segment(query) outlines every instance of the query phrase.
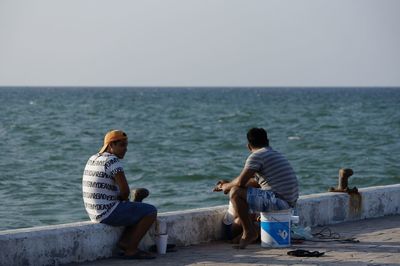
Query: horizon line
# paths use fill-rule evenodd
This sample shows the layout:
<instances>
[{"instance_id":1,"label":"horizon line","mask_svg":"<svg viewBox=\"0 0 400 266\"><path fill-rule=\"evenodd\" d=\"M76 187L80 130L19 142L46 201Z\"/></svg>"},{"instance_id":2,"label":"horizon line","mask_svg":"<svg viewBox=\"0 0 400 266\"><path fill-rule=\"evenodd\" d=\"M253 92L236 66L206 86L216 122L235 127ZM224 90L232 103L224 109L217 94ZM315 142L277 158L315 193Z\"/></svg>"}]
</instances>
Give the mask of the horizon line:
<instances>
[{"instance_id":1,"label":"horizon line","mask_svg":"<svg viewBox=\"0 0 400 266\"><path fill-rule=\"evenodd\" d=\"M32 88L47 88L49 89L53 88L55 89L59 88L72 89L82 88L95 89L107 89L111 88L120 89L215 89L223 88L228 89L315 89L353 89L367 89L371 88L392 89L400 89L400 85L398 86L378 86L374 85L362 86L318 86L314 85L310 86L130 86L120 86L122 85L114 86L103 86L81 85L74 86L70 85L10 85L0 85L0 89L11 88L9 89L17 88L15 89Z\"/></svg>"}]
</instances>

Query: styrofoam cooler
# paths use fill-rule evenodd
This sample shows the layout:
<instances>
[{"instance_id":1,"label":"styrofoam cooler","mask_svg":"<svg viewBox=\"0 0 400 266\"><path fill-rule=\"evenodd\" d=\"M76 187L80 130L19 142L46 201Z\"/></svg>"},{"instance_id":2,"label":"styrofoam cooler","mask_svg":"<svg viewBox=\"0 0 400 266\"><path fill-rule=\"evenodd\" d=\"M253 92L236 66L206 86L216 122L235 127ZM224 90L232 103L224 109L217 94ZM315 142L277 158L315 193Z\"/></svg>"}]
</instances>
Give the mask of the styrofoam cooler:
<instances>
[{"instance_id":1,"label":"styrofoam cooler","mask_svg":"<svg viewBox=\"0 0 400 266\"><path fill-rule=\"evenodd\" d=\"M286 247L290 246L290 238L291 240L290 231L290 225L292 217L292 209L273 212L261 212L261 247L272 247L277 248ZM294 219L299 217L293 216Z\"/></svg>"}]
</instances>

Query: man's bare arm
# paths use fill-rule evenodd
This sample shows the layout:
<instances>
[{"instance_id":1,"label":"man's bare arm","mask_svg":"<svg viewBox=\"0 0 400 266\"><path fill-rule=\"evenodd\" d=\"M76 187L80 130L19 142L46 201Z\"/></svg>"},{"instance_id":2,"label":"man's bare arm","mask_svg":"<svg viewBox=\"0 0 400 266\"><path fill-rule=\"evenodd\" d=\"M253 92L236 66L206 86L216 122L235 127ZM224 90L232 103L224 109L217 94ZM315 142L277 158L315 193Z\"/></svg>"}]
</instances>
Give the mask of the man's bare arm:
<instances>
[{"instance_id":1,"label":"man's bare arm","mask_svg":"<svg viewBox=\"0 0 400 266\"><path fill-rule=\"evenodd\" d=\"M119 187L120 191L119 199L123 201L128 200L130 192L128 183L127 182L124 172L118 172L114 177Z\"/></svg>"},{"instance_id":2,"label":"man's bare arm","mask_svg":"<svg viewBox=\"0 0 400 266\"><path fill-rule=\"evenodd\" d=\"M249 180L246 185L246 187L249 187L260 188L260 186L258 182L253 178L249 179Z\"/></svg>"},{"instance_id":3,"label":"man's bare arm","mask_svg":"<svg viewBox=\"0 0 400 266\"><path fill-rule=\"evenodd\" d=\"M228 183L224 183L220 185L221 190L226 194L230 191L232 187L236 186L243 187L247 187L247 184L251 178L253 178L256 172L255 170L244 168L246 169L243 169L240 175L230 182Z\"/></svg>"}]
</instances>

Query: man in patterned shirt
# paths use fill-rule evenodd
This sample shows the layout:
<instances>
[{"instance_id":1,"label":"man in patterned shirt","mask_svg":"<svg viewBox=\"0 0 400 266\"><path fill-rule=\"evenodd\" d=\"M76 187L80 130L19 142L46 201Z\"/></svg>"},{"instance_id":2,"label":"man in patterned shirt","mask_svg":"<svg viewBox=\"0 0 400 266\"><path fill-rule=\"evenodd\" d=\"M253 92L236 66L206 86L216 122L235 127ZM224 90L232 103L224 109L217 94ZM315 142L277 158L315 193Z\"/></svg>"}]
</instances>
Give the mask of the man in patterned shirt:
<instances>
[{"instance_id":1,"label":"man in patterned shirt","mask_svg":"<svg viewBox=\"0 0 400 266\"><path fill-rule=\"evenodd\" d=\"M251 153L247 159L244 167L240 175L231 181L220 180L214 190L217 191L222 191L226 194L229 193L231 202L240 222L243 232L239 244L239 248L244 248L250 243L258 238L258 233L253 224L249 211L264 212L288 209L295 206L298 196L298 183L296 175L288 160L281 154L269 146L269 140L267 136L267 132L262 128L252 128L247 132L248 148Z\"/></svg>"},{"instance_id":2,"label":"man in patterned shirt","mask_svg":"<svg viewBox=\"0 0 400 266\"><path fill-rule=\"evenodd\" d=\"M127 152L128 140L127 136L123 131L117 130L112 130L106 134L103 146L98 153L90 157L87 163L84 171L82 185L84 205L89 216L92 221L106 224L114 226L124 226L126 227L117 245L125 252L123 258L130 259L148 259L155 258L152 254L138 249L138 244L142 238L156 219L157 215L157 211L155 207L149 204L138 202L130 202L129 197L130 191L121 162Z\"/></svg>"}]
</instances>

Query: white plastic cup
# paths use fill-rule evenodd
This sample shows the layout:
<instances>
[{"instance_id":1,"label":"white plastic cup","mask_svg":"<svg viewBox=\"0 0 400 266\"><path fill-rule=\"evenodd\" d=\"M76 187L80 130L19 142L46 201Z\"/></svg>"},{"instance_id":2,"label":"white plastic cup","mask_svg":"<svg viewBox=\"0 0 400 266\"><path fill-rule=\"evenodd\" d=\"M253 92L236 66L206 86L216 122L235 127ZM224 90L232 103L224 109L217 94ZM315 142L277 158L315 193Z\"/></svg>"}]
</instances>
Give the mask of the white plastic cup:
<instances>
[{"instance_id":1,"label":"white plastic cup","mask_svg":"<svg viewBox=\"0 0 400 266\"><path fill-rule=\"evenodd\" d=\"M299 216L294 216L292 215L290 219L293 224L298 224L299 222Z\"/></svg>"},{"instance_id":2,"label":"white plastic cup","mask_svg":"<svg viewBox=\"0 0 400 266\"><path fill-rule=\"evenodd\" d=\"M168 234L161 234L156 236L156 242L157 250L158 254L166 254L167 244L168 238Z\"/></svg>"},{"instance_id":3,"label":"white plastic cup","mask_svg":"<svg viewBox=\"0 0 400 266\"><path fill-rule=\"evenodd\" d=\"M165 221L161 220L158 220L157 218L156 225L156 235L162 235L167 234L167 225Z\"/></svg>"}]
</instances>

